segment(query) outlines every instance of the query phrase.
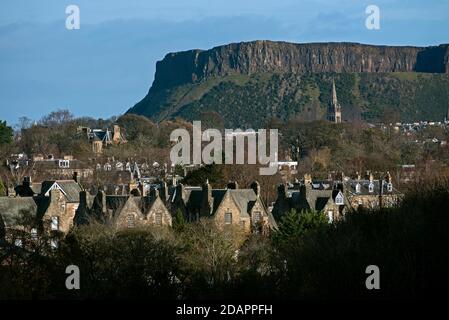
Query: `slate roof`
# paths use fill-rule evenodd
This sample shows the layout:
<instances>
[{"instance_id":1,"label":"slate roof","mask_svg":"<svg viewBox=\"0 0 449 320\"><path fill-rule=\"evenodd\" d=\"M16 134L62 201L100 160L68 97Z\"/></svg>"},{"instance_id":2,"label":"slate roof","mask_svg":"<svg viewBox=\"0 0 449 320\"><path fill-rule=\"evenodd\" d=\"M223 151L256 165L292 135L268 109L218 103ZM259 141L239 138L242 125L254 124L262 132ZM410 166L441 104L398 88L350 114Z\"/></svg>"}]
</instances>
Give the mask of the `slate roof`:
<instances>
[{"instance_id":1,"label":"slate roof","mask_svg":"<svg viewBox=\"0 0 449 320\"><path fill-rule=\"evenodd\" d=\"M351 195L379 195L380 191L381 181L383 181L383 195L398 195L401 193L397 189L393 187L392 191L388 191L388 183L384 180L372 180L373 186L373 192L369 192L369 188L370 182L368 179L363 179L361 180L349 180L344 182L345 190ZM360 183L360 191L358 194L356 191L356 185Z\"/></svg>"},{"instance_id":2,"label":"slate roof","mask_svg":"<svg viewBox=\"0 0 449 320\"><path fill-rule=\"evenodd\" d=\"M57 183L60 188L61 188L63 193L66 197L68 202L79 202L79 194L82 190L81 186L76 182L73 180L55 180L53 181L44 181L42 184L41 195L47 195L47 193L54 184Z\"/></svg>"},{"instance_id":3,"label":"slate roof","mask_svg":"<svg viewBox=\"0 0 449 320\"><path fill-rule=\"evenodd\" d=\"M29 214L32 218L36 217L38 206L34 198L32 197L18 197L14 198L8 197L0 197L0 213L4 222L6 227L11 227L23 224L24 220L24 214Z\"/></svg>"}]
</instances>

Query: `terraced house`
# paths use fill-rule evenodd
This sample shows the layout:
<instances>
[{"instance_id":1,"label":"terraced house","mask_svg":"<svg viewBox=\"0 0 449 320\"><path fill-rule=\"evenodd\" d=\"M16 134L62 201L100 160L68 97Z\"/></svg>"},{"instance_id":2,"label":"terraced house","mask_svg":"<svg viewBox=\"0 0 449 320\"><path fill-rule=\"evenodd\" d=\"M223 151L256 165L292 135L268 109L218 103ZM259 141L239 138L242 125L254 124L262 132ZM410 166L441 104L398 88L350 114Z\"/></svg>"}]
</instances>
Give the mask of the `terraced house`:
<instances>
[{"instance_id":1,"label":"terraced house","mask_svg":"<svg viewBox=\"0 0 449 320\"><path fill-rule=\"evenodd\" d=\"M330 222L340 219L349 211L361 208L372 209L383 207L390 207L396 205L402 196L402 193L394 187L391 175L387 172L384 178L375 180L372 173L368 172L366 176L363 180L358 173L356 178L347 177L342 173L338 179L320 180L312 180L311 174L305 174L304 179L289 186L283 184L278 187L278 196L273 209L273 214L276 220L280 220L285 213L293 209L299 212L306 210L312 210L325 213Z\"/></svg>"},{"instance_id":2,"label":"terraced house","mask_svg":"<svg viewBox=\"0 0 449 320\"><path fill-rule=\"evenodd\" d=\"M267 211L265 206L260 197L260 186L258 182L251 183L251 189L239 189L236 182L231 183L224 189L213 189L207 180L203 187L190 187L178 184L170 196L168 204L173 216L180 210L187 221L192 222L197 221L201 218L213 219L219 226L224 227L228 225L233 225L240 226L246 233L255 232L267 233L273 229L278 227L272 215Z\"/></svg>"},{"instance_id":3,"label":"terraced house","mask_svg":"<svg viewBox=\"0 0 449 320\"><path fill-rule=\"evenodd\" d=\"M74 221L78 224L87 224L94 221L108 225L117 230L132 228L151 225L160 226L172 226L172 218L159 194L159 191L154 189L147 196L135 196L131 193L128 195L108 195L102 190L89 202L87 192L81 192L81 203Z\"/></svg>"},{"instance_id":4,"label":"terraced house","mask_svg":"<svg viewBox=\"0 0 449 320\"><path fill-rule=\"evenodd\" d=\"M44 233L55 239L52 246L57 246L57 238L61 235L66 234L74 224L74 217L79 206L82 188L75 180L62 180L46 181L40 184L31 184L30 178L25 178L24 183L20 186L16 188L17 195L14 197L0 197L0 210L5 230L18 231L30 233L32 237L36 237L40 234ZM18 244L22 241L18 238L13 240ZM21 233L14 232L16 235Z\"/></svg>"}]
</instances>

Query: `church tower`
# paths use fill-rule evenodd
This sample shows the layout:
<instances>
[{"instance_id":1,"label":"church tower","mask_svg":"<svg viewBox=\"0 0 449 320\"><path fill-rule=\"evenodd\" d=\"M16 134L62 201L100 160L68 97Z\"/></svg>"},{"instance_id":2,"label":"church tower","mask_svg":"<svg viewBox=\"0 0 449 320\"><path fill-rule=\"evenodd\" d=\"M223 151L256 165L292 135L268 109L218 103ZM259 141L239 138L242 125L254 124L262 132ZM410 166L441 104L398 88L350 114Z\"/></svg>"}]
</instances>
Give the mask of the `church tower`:
<instances>
[{"instance_id":1,"label":"church tower","mask_svg":"<svg viewBox=\"0 0 449 320\"><path fill-rule=\"evenodd\" d=\"M336 123L341 123L342 119L341 114L341 105L338 103L336 90L335 83L334 79L333 78L332 89L332 100L328 107L327 114L327 120Z\"/></svg>"}]
</instances>

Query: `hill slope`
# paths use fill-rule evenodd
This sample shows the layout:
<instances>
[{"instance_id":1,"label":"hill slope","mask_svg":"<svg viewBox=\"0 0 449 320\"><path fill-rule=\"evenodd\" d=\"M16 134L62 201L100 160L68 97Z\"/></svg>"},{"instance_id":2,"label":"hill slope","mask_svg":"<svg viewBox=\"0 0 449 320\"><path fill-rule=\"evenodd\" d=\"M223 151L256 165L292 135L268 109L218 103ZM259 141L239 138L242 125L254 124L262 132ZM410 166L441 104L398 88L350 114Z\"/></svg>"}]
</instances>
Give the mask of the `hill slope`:
<instances>
[{"instance_id":1,"label":"hill slope","mask_svg":"<svg viewBox=\"0 0 449 320\"><path fill-rule=\"evenodd\" d=\"M322 119L325 115L326 106L329 100L332 79L335 78L339 99L343 107L343 119L350 120L360 118L371 120L391 119L408 121L421 119L440 120L446 115L449 104L449 44L432 47L398 47L376 46L346 43L312 44L294 44L282 42L257 41L223 46L204 51L196 50L170 54L157 63L155 80L146 97L127 112L144 115L157 120L180 116L189 120L200 119L210 111L220 113L226 126L239 127L262 126L272 117L283 119L297 117L307 120Z\"/></svg>"}]
</instances>

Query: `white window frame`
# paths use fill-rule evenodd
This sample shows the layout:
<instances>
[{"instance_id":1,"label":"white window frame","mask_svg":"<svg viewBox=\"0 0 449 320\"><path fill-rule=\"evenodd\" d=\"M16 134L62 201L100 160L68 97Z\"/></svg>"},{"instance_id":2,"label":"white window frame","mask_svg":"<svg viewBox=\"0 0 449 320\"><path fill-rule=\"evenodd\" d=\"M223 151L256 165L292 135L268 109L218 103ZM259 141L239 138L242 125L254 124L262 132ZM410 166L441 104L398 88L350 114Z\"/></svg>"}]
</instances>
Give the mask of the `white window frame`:
<instances>
[{"instance_id":1,"label":"white window frame","mask_svg":"<svg viewBox=\"0 0 449 320\"><path fill-rule=\"evenodd\" d=\"M370 183L368 187L369 191L369 193L373 193L374 191L374 184L372 183Z\"/></svg>"},{"instance_id":2,"label":"white window frame","mask_svg":"<svg viewBox=\"0 0 449 320\"><path fill-rule=\"evenodd\" d=\"M329 210L327 213L328 218L328 222L331 223L333 223L333 211Z\"/></svg>"},{"instance_id":3,"label":"white window frame","mask_svg":"<svg viewBox=\"0 0 449 320\"><path fill-rule=\"evenodd\" d=\"M256 224L262 221L262 212L258 211L255 211L254 214L254 223Z\"/></svg>"},{"instance_id":4,"label":"white window frame","mask_svg":"<svg viewBox=\"0 0 449 320\"><path fill-rule=\"evenodd\" d=\"M162 214L160 213L155 213L155 224L161 226L162 224Z\"/></svg>"},{"instance_id":5,"label":"white window frame","mask_svg":"<svg viewBox=\"0 0 449 320\"><path fill-rule=\"evenodd\" d=\"M336 205L344 205L344 197L342 193L340 192L339 192L336 197L335 200ZM341 199L341 201L340 201L337 199Z\"/></svg>"},{"instance_id":6,"label":"white window frame","mask_svg":"<svg viewBox=\"0 0 449 320\"><path fill-rule=\"evenodd\" d=\"M357 194L361 193L361 184L359 183L357 183L355 187L356 193L359 193Z\"/></svg>"},{"instance_id":7,"label":"white window frame","mask_svg":"<svg viewBox=\"0 0 449 320\"><path fill-rule=\"evenodd\" d=\"M50 240L50 244L51 248L55 250L58 249L59 245L59 240L57 238L53 238Z\"/></svg>"},{"instance_id":8,"label":"white window frame","mask_svg":"<svg viewBox=\"0 0 449 320\"><path fill-rule=\"evenodd\" d=\"M391 182L387 184L387 188L388 192L392 192L393 190L393 186Z\"/></svg>"},{"instance_id":9,"label":"white window frame","mask_svg":"<svg viewBox=\"0 0 449 320\"><path fill-rule=\"evenodd\" d=\"M232 224L232 212L226 212L224 215L224 221L226 225L228 225ZM227 217L228 218L229 216L230 218L229 223L228 221Z\"/></svg>"},{"instance_id":10,"label":"white window frame","mask_svg":"<svg viewBox=\"0 0 449 320\"><path fill-rule=\"evenodd\" d=\"M60 225L59 217L57 216L52 216L51 219L51 230L54 231L59 231L59 226L60 228L59 223Z\"/></svg>"},{"instance_id":11,"label":"white window frame","mask_svg":"<svg viewBox=\"0 0 449 320\"><path fill-rule=\"evenodd\" d=\"M30 235L32 240L37 240L38 236L38 233L36 228L32 228L30 231Z\"/></svg>"},{"instance_id":12,"label":"white window frame","mask_svg":"<svg viewBox=\"0 0 449 320\"><path fill-rule=\"evenodd\" d=\"M16 238L14 242L14 245L17 247L23 247L23 240L20 238Z\"/></svg>"},{"instance_id":13,"label":"white window frame","mask_svg":"<svg viewBox=\"0 0 449 320\"><path fill-rule=\"evenodd\" d=\"M127 217L127 227L130 228L134 228L135 226L135 216L132 214L128 214Z\"/></svg>"}]
</instances>

